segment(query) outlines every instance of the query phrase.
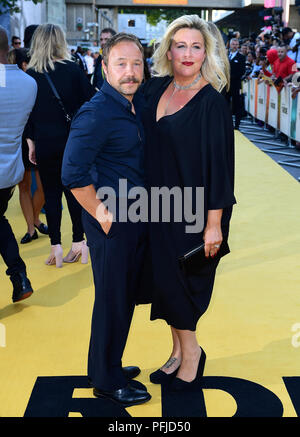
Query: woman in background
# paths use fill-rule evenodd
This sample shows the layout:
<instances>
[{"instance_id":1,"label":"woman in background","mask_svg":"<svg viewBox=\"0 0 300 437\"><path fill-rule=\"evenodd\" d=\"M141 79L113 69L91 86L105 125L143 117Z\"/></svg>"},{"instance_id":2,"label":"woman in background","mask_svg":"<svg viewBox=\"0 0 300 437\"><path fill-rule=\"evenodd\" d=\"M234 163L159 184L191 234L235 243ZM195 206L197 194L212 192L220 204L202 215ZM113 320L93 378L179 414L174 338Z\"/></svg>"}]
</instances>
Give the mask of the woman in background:
<instances>
[{"instance_id":1,"label":"woman in background","mask_svg":"<svg viewBox=\"0 0 300 437\"><path fill-rule=\"evenodd\" d=\"M51 245L50 255L46 261L47 266L54 264L58 267L62 267L62 262L76 262L82 255L82 262L87 263L88 251L84 237L84 233L81 221L81 207L70 191L63 186L61 180L61 168L64 151L69 132L69 123L66 118L66 114L71 115L75 114L82 104L91 98L94 92L92 87L89 83L86 76L76 63L70 60L64 33L58 25L46 24L38 26L34 33L30 50L30 61L27 72L36 80L38 87L36 102L28 122L28 131L29 155L31 163L37 163L44 191L46 205L45 207ZM61 229L62 209L61 205L62 193L65 195L72 224L73 235L71 250L63 260L63 250L61 244ZM46 74L50 78L63 104L63 109L49 83Z\"/></svg>"}]
</instances>

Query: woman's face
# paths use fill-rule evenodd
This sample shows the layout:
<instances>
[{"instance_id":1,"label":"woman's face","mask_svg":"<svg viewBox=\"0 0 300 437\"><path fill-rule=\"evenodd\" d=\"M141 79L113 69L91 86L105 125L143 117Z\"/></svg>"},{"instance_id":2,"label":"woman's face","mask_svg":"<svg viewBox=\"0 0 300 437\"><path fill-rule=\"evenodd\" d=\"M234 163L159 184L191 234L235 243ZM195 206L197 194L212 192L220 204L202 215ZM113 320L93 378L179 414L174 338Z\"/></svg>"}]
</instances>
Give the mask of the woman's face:
<instances>
[{"instance_id":1,"label":"woman's face","mask_svg":"<svg viewBox=\"0 0 300 437\"><path fill-rule=\"evenodd\" d=\"M25 72L26 72L28 65L28 63L24 61L23 61L21 65L22 70Z\"/></svg>"},{"instance_id":2,"label":"woman's face","mask_svg":"<svg viewBox=\"0 0 300 437\"><path fill-rule=\"evenodd\" d=\"M247 57L247 61L250 63L252 63L254 60L252 53L248 53Z\"/></svg>"},{"instance_id":3,"label":"woman's face","mask_svg":"<svg viewBox=\"0 0 300 437\"><path fill-rule=\"evenodd\" d=\"M170 49L167 53L168 59L171 61L173 70L174 76L182 76L186 78L192 77L190 78L196 77L199 73L206 56L204 39L201 32L196 29L183 28L179 30L174 34Z\"/></svg>"}]
</instances>

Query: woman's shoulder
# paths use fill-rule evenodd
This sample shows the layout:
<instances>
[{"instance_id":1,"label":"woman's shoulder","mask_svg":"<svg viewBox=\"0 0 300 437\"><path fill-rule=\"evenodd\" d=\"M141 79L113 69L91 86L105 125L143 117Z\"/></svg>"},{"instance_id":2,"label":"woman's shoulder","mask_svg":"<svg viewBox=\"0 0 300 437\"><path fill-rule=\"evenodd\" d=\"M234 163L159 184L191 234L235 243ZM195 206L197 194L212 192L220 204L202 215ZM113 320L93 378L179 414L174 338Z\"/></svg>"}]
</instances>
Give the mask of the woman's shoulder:
<instances>
[{"instance_id":1,"label":"woman's shoulder","mask_svg":"<svg viewBox=\"0 0 300 437\"><path fill-rule=\"evenodd\" d=\"M26 71L26 75L27 74L32 77L34 78L38 77L40 73L36 72L34 69L30 68L29 67Z\"/></svg>"},{"instance_id":2,"label":"woman's shoulder","mask_svg":"<svg viewBox=\"0 0 300 437\"><path fill-rule=\"evenodd\" d=\"M48 73L55 72L67 71L69 72L73 71L77 72L80 68L74 61L66 59L62 59L64 60L54 62L54 70L48 67ZM26 73L34 77L38 77L44 73L37 72L34 68L30 68L28 69L27 69Z\"/></svg>"},{"instance_id":3,"label":"woman's shoulder","mask_svg":"<svg viewBox=\"0 0 300 437\"><path fill-rule=\"evenodd\" d=\"M202 95L200 92L199 94L199 98L198 102L201 103L205 104L209 106L212 105L216 105L219 107L223 107L225 104L226 108L228 104L225 97L222 92L217 91L211 84L207 84L202 90Z\"/></svg>"},{"instance_id":4,"label":"woman's shoulder","mask_svg":"<svg viewBox=\"0 0 300 437\"><path fill-rule=\"evenodd\" d=\"M141 87L141 90L147 100L147 97L154 96L156 93L158 91L168 83L172 80L170 76L165 76L163 77L153 77L145 82Z\"/></svg>"},{"instance_id":5,"label":"woman's shoulder","mask_svg":"<svg viewBox=\"0 0 300 437\"><path fill-rule=\"evenodd\" d=\"M55 70L67 70L71 72L78 72L79 69L80 71L80 68L77 63L73 61L68 59L64 59L64 60L57 62L55 62Z\"/></svg>"}]
</instances>

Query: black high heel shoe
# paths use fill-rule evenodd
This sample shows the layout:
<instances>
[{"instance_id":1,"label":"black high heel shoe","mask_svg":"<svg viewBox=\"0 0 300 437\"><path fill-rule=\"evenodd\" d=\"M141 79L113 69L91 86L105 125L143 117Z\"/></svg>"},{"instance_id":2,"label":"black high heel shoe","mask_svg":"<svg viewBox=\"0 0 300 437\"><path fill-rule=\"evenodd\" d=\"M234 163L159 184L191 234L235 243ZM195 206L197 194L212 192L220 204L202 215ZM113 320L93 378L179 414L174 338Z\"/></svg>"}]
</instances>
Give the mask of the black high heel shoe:
<instances>
[{"instance_id":1,"label":"black high heel shoe","mask_svg":"<svg viewBox=\"0 0 300 437\"><path fill-rule=\"evenodd\" d=\"M159 368L158 370L150 374L150 381L155 384L167 384L171 382L176 375L178 371L178 369L177 369L173 372L171 374L167 374L161 370Z\"/></svg>"},{"instance_id":2,"label":"black high heel shoe","mask_svg":"<svg viewBox=\"0 0 300 437\"><path fill-rule=\"evenodd\" d=\"M206 355L203 349L201 347L201 354L199 362L196 376L194 380L190 382L185 381L177 377L175 377L170 385L170 391L176 391L189 390L195 388L199 383L200 382L203 375L206 359Z\"/></svg>"}]
</instances>

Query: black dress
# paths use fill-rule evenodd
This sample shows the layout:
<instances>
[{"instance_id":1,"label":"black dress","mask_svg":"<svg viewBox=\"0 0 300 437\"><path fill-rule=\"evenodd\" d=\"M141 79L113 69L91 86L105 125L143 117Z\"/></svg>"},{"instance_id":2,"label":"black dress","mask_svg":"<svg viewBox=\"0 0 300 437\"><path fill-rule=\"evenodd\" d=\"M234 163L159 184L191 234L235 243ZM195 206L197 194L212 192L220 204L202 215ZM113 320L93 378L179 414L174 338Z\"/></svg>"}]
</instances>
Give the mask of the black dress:
<instances>
[{"instance_id":1,"label":"black dress","mask_svg":"<svg viewBox=\"0 0 300 437\"><path fill-rule=\"evenodd\" d=\"M190 224L183 214L183 221L177 222L174 214L168 222L161 220L155 224L152 220L149 227L153 281L152 294L151 320L162 319L175 328L194 331L200 317L206 310L210 302L216 270L220 257L215 257L194 276L185 276L179 266L178 257L200 244L203 240L203 232L206 226L208 209L223 209L221 226L224 240L227 241L232 208L236 202L233 191L234 183L234 134L231 115L225 98L209 84L204 87L181 109L174 114L163 117L156 123L156 113L159 100L173 78L165 77L148 80L142 90L147 102L143 116L146 137L146 148L145 155L146 175L149 193L152 187L181 187L194 187L191 203L193 212L199 213L196 203L195 187L204 187L204 201L201 213L203 217L203 226L198 233L186 233L186 226Z\"/></svg>"}]
</instances>

